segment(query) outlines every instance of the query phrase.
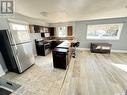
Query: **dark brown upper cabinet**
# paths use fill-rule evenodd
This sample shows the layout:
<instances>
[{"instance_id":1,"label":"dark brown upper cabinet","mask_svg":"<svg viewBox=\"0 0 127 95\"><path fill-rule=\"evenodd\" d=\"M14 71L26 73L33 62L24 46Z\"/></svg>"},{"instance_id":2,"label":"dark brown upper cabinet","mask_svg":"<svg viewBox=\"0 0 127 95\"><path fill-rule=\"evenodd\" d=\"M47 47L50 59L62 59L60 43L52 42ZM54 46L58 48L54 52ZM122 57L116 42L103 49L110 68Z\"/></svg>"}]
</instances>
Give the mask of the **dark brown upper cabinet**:
<instances>
[{"instance_id":1,"label":"dark brown upper cabinet","mask_svg":"<svg viewBox=\"0 0 127 95\"><path fill-rule=\"evenodd\" d=\"M36 25L35 25L34 24L34 29L35 33L40 33L40 29L41 31L40 26Z\"/></svg>"},{"instance_id":2,"label":"dark brown upper cabinet","mask_svg":"<svg viewBox=\"0 0 127 95\"><path fill-rule=\"evenodd\" d=\"M50 36L55 36L55 32L54 34L55 30L55 27L49 27L48 29L50 33Z\"/></svg>"},{"instance_id":3,"label":"dark brown upper cabinet","mask_svg":"<svg viewBox=\"0 0 127 95\"><path fill-rule=\"evenodd\" d=\"M68 26L67 28L67 32L68 36L73 36L73 27L72 26Z\"/></svg>"},{"instance_id":4,"label":"dark brown upper cabinet","mask_svg":"<svg viewBox=\"0 0 127 95\"><path fill-rule=\"evenodd\" d=\"M29 25L29 27L30 33L34 33L35 31L34 30L34 26L33 25Z\"/></svg>"},{"instance_id":5,"label":"dark brown upper cabinet","mask_svg":"<svg viewBox=\"0 0 127 95\"><path fill-rule=\"evenodd\" d=\"M40 33L49 32L49 27L42 26L36 25L29 25L30 33Z\"/></svg>"}]
</instances>

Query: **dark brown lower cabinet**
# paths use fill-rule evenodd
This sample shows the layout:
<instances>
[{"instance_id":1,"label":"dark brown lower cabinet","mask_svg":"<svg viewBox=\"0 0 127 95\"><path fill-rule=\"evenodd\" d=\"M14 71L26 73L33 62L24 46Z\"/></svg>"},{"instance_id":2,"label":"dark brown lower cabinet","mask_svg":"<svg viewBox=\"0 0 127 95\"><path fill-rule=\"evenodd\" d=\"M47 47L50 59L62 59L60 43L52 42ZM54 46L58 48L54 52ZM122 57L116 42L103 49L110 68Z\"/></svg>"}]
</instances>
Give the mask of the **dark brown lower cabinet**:
<instances>
[{"instance_id":1,"label":"dark brown lower cabinet","mask_svg":"<svg viewBox=\"0 0 127 95\"><path fill-rule=\"evenodd\" d=\"M55 48L53 51L53 62L54 68L57 68L66 69L69 63L69 53L68 49L59 48Z\"/></svg>"}]
</instances>

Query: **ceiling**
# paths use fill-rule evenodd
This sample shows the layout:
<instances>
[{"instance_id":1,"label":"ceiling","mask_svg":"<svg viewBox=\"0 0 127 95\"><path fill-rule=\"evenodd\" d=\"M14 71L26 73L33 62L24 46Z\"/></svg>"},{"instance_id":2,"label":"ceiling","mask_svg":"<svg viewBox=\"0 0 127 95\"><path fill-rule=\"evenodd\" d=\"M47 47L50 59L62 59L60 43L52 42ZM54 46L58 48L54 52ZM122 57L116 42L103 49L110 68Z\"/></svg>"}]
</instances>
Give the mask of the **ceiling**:
<instances>
[{"instance_id":1,"label":"ceiling","mask_svg":"<svg viewBox=\"0 0 127 95\"><path fill-rule=\"evenodd\" d=\"M103 18L121 17L126 17L127 15L127 0L15 0L16 2L16 12L27 16L39 19L46 20L48 22L54 23L59 22L75 21L80 20L98 19ZM40 12L45 12L41 14Z\"/></svg>"}]
</instances>

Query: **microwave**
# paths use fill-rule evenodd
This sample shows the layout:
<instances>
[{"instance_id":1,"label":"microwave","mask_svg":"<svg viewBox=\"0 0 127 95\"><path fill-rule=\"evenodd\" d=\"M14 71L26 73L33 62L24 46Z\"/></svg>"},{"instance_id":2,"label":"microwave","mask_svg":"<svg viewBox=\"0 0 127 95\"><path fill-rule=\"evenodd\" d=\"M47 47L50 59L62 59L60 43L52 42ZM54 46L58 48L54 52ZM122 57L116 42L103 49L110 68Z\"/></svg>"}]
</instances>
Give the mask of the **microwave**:
<instances>
[{"instance_id":1,"label":"microwave","mask_svg":"<svg viewBox=\"0 0 127 95\"><path fill-rule=\"evenodd\" d=\"M48 32L44 32L46 33L41 33L41 37L50 37L50 33Z\"/></svg>"}]
</instances>

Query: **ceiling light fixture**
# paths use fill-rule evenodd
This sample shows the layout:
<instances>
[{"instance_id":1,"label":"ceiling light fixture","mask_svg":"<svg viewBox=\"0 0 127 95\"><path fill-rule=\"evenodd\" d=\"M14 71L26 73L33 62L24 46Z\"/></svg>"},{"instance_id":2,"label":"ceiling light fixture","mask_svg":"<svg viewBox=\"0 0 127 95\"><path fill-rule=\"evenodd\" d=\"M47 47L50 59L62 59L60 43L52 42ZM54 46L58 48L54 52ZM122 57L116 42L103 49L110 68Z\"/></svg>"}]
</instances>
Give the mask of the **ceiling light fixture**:
<instances>
[{"instance_id":1,"label":"ceiling light fixture","mask_svg":"<svg viewBox=\"0 0 127 95\"><path fill-rule=\"evenodd\" d=\"M44 17L48 17L48 12L40 12L40 14Z\"/></svg>"}]
</instances>

